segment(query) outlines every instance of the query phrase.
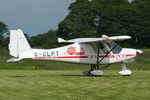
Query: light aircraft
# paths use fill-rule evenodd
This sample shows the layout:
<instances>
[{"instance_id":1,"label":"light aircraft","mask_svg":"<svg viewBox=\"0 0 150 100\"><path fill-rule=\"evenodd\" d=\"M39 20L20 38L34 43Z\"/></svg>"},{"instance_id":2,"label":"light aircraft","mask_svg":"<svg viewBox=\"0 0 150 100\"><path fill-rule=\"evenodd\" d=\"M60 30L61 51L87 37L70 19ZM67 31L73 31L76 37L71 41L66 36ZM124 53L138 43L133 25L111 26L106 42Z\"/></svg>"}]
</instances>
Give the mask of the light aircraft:
<instances>
[{"instance_id":1,"label":"light aircraft","mask_svg":"<svg viewBox=\"0 0 150 100\"><path fill-rule=\"evenodd\" d=\"M117 63L122 63L122 70L118 73L121 75L125 76L129 75L128 76L132 74L132 71L126 68L126 63L134 61L134 59L137 55L138 53L140 54L144 53L140 50L136 49L124 48L122 48L114 42L112 41L119 41L129 39L132 37L128 36L117 36L109 37L105 35L102 35L102 38L80 38L69 40L65 40L61 38L58 38L58 42L61 43L72 43L72 44L65 46L52 49L32 49L30 46L23 33L22 30L18 29L19 30L11 30L10 33L10 40L9 47L10 55L14 57L6 61L9 62L15 62L21 60L25 58L39 59L46 60L54 60L68 62L78 63L87 64L91 65L90 70L84 72L85 75L96 76L102 76L103 74L103 70L109 66L110 64ZM99 64L103 64L106 65L100 68Z\"/></svg>"}]
</instances>

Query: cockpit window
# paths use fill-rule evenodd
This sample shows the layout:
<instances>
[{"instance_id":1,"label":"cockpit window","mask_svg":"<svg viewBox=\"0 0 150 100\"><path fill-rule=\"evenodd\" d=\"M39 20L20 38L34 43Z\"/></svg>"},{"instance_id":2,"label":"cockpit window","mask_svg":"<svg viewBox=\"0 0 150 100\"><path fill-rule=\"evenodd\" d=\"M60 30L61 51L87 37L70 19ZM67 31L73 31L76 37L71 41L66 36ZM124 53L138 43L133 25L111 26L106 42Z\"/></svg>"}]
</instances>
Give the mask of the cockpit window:
<instances>
[{"instance_id":1,"label":"cockpit window","mask_svg":"<svg viewBox=\"0 0 150 100\"><path fill-rule=\"evenodd\" d=\"M101 50L102 50L102 52L106 54L106 53L110 52L108 50L104 45L105 44L100 43L99 45Z\"/></svg>"},{"instance_id":2,"label":"cockpit window","mask_svg":"<svg viewBox=\"0 0 150 100\"><path fill-rule=\"evenodd\" d=\"M119 54L121 52L122 48L114 42L113 41L106 42L107 45L108 45L109 48L110 48L110 51L113 47L115 47L112 51L113 54ZM116 45L117 45L117 46ZM115 46L116 46L116 47Z\"/></svg>"},{"instance_id":3,"label":"cockpit window","mask_svg":"<svg viewBox=\"0 0 150 100\"><path fill-rule=\"evenodd\" d=\"M106 54L109 53L110 50L111 50L112 48L114 48L112 51L113 54L119 54L121 52L122 48L114 42L113 41L105 42L105 43L102 43L100 42L100 44L99 44L98 43L96 44L96 43L90 43L94 51L95 51L96 54L98 52L98 44L100 46L99 52L100 54ZM116 45L117 45L117 46ZM107 46L107 47L106 46ZM116 47L115 46L116 46ZM114 47L115 47L115 48Z\"/></svg>"},{"instance_id":4,"label":"cockpit window","mask_svg":"<svg viewBox=\"0 0 150 100\"><path fill-rule=\"evenodd\" d=\"M108 53L108 50L103 43L100 43L99 45L100 47L99 52L100 54L104 54ZM93 48L96 54L98 51L98 42L97 44L95 43L90 43Z\"/></svg>"}]
</instances>

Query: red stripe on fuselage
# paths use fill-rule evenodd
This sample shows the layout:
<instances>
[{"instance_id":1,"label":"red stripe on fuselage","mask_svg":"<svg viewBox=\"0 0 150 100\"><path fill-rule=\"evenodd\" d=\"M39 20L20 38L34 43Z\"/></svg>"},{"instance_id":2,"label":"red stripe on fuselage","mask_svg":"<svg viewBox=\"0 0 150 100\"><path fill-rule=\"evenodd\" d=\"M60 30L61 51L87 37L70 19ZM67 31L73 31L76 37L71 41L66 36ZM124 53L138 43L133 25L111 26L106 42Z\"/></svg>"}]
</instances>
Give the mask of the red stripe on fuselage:
<instances>
[{"instance_id":1,"label":"red stripe on fuselage","mask_svg":"<svg viewBox=\"0 0 150 100\"><path fill-rule=\"evenodd\" d=\"M127 54L126 56L128 57L129 56L137 56L134 54Z\"/></svg>"},{"instance_id":2,"label":"red stripe on fuselage","mask_svg":"<svg viewBox=\"0 0 150 100\"><path fill-rule=\"evenodd\" d=\"M44 58L88 58L88 56L65 56L63 57L34 57L37 58L41 59Z\"/></svg>"},{"instance_id":3,"label":"red stripe on fuselage","mask_svg":"<svg viewBox=\"0 0 150 100\"><path fill-rule=\"evenodd\" d=\"M88 58L88 56L66 56L64 57L56 57L59 58Z\"/></svg>"},{"instance_id":4,"label":"red stripe on fuselage","mask_svg":"<svg viewBox=\"0 0 150 100\"><path fill-rule=\"evenodd\" d=\"M37 59L52 58L94 58L94 57L86 56L63 56L61 57L34 57ZM111 55L105 56L105 55L103 56L99 56L99 58L104 58L102 57L107 58L118 58L123 57L136 56L135 54L128 54L124 55ZM96 58L96 55L95 57Z\"/></svg>"}]
</instances>

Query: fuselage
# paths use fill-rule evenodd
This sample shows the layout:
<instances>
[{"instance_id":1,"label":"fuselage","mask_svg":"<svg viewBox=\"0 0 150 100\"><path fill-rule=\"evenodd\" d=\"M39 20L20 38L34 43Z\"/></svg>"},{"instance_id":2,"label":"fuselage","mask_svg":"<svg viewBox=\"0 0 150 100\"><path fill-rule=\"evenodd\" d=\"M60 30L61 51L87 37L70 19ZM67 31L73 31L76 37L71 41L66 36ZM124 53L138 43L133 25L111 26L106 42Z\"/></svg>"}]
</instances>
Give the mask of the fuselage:
<instances>
[{"instance_id":1,"label":"fuselage","mask_svg":"<svg viewBox=\"0 0 150 100\"><path fill-rule=\"evenodd\" d=\"M30 58L34 59L49 60L54 60L68 62L78 63L89 64L97 64L97 57L99 60L104 59L99 63L102 64L108 64L126 61L133 59L136 55L136 49L132 49L124 48L117 47L113 50L107 55L106 54L111 48L112 44L104 43L103 44L103 48L102 46L99 50L99 54L96 52L98 52L98 48L95 44L94 46L95 43L84 43L78 44L80 43L75 43L73 44L57 48L51 49L31 49L24 52L21 52L20 57L21 58Z\"/></svg>"}]
</instances>

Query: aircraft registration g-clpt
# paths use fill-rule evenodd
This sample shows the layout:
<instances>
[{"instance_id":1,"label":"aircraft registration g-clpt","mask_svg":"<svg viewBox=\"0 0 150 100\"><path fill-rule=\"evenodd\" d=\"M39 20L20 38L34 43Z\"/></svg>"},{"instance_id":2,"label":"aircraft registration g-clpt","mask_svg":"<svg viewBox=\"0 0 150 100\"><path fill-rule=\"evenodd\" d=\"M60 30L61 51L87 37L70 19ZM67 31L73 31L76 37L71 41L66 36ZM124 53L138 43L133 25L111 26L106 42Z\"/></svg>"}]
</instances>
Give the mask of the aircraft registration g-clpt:
<instances>
[{"instance_id":1,"label":"aircraft registration g-clpt","mask_svg":"<svg viewBox=\"0 0 150 100\"><path fill-rule=\"evenodd\" d=\"M103 74L103 70L113 63L122 63L122 69L119 73L119 74L124 76L128 76L132 74L131 70L127 69L126 67L126 63L134 61L134 59L137 55L139 52L139 54L144 53L140 50L136 49L122 48L114 42L112 41L117 41L129 39L132 37L128 36L117 36L109 37L105 35L102 35L102 38L80 38L69 40L65 40L61 38L58 38L58 42L72 43L72 44L65 46L52 49L32 49L30 46L23 33L22 30L18 29L19 30L11 30L10 33L10 41L9 45L10 55L14 57L6 61L9 62L15 62L21 60L25 58L39 59L48 60L54 60L68 62L78 63L87 64L91 65L90 70L84 72L85 75L94 76L102 76ZM102 64L106 66L101 67L98 65Z\"/></svg>"}]
</instances>

